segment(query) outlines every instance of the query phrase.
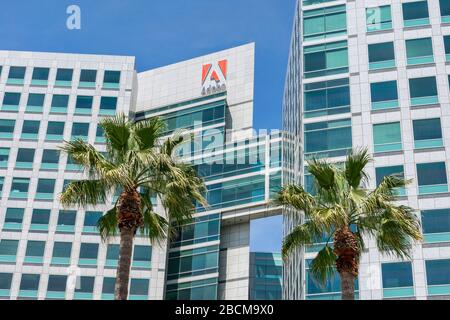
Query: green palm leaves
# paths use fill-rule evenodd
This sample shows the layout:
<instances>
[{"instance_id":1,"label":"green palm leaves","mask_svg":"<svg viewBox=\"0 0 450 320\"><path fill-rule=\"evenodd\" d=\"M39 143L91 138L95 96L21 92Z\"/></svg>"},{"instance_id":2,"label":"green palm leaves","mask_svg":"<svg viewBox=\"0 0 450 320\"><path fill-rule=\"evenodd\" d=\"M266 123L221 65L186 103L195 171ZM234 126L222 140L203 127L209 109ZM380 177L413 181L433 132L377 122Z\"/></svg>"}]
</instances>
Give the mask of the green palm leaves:
<instances>
[{"instance_id":1,"label":"green palm leaves","mask_svg":"<svg viewBox=\"0 0 450 320\"><path fill-rule=\"evenodd\" d=\"M358 259L364 247L364 240L371 236L375 241L380 252L404 259L410 258L413 242L422 239L421 230L417 216L412 208L395 204L397 190L411 182L397 176L388 176L373 190L366 189L368 182L368 176L364 168L371 162L371 158L366 150L358 150L348 156L343 165L335 165L322 160L313 160L308 163L308 170L314 181L314 194L307 193L301 186L290 185L283 188L278 194L274 202L279 205L283 205L304 213L305 222L296 227L284 239L282 249L283 256L287 257L292 250L309 245L315 242L321 242L326 239L325 246L311 263L310 268L312 274L317 281L324 282L335 270L335 263L339 257L329 243L335 240L336 232L344 230L351 230L351 235L357 243L356 251L354 256Z\"/></svg>"}]
</instances>

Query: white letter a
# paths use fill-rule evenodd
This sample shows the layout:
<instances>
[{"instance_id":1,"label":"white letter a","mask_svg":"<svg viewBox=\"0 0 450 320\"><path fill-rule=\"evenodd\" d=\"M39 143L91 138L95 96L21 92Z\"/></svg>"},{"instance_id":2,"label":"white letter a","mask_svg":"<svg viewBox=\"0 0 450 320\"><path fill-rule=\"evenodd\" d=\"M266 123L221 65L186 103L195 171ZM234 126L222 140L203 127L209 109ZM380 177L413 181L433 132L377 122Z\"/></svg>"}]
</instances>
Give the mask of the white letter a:
<instances>
[{"instance_id":1,"label":"white letter a","mask_svg":"<svg viewBox=\"0 0 450 320\"><path fill-rule=\"evenodd\" d=\"M70 15L67 20L66 24L68 29L71 30L77 29L80 30L81 28L81 10L79 6L75 5L72 5L68 7L66 12Z\"/></svg>"}]
</instances>

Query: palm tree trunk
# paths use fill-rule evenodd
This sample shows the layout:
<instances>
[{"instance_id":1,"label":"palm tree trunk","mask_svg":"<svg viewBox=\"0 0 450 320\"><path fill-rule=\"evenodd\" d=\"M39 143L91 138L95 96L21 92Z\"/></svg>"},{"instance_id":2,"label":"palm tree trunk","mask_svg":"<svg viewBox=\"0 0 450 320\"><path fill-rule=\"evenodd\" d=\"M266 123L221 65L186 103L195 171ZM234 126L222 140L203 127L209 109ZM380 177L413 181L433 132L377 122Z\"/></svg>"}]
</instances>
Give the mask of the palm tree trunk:
<instances>
[{"instance_id":1,"label":"palm tree trunk","mask_svg":"<svg viewBox=\"0 0 450 320\"><path fill-rule=\"evenodd\" d=\"M340 274L341 284L342 296L342 300L355 300L355 285L354 287L355 278L352 273L348 272L341 272Z\"/></svg>"},{"instance_id":2,"label":"palm tree trunk","mask_svg":"<svg viewBox=\"0 0 450 320\"><path fill-rule=\"evenodd\" d=\"M120 238L119 261L117 271L116 281L115 288L115 300L127 300L128 296L128 288L130 272L132 255L134 232L133 230L126 228L122 228L120 231Z\"/></svg>"},{"instance_id":3,"label":"palm tree trunk","mask_svg":"<svg viewBox=\"0 0 450 320\"><path fill-rule=\"evenodd\" d=\"M120 232L119 264L118 263L115 288L115 300L126 300L128 297L128 289L130 272L134 237L138 228L143 225L143 217L141 211L141 200L139 192L136 190L125 190L120 197L120 203L118 211L118 225Z\"/></svg>"}]
</instances>

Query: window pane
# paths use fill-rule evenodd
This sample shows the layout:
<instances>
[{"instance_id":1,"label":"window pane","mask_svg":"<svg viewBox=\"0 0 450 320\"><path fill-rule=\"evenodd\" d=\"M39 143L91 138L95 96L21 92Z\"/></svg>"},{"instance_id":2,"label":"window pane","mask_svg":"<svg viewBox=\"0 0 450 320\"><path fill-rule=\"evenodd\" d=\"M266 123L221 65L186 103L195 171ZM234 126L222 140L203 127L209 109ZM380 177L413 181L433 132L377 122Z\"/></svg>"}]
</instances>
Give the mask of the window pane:
<instances>
[{"instance_id":1,"label":"window pane","mask_svg":"<svg viewBox=\"0 0 450 320\"><path fill-rule=\"evenodd\" d=\"M396 143L401 142L401 129L400 124L401 123L398 122L394 123L380 124L374 125L374 143L377 144L385 144Z\"/></svg>"},{"instance_id":2,"label":"window pane","mask_svg":"<svg viewBox=\"0 0 450 320\"><path fill-rule=\"evenodd\" d=\"M96 82L96 78L97 72L96 70L81 70L80 78L80 82Z\"/></svg>"},{"instance_id":3,"label":"window pane","mask_svg":"<svg viewBox=\"0 0 450 320\"><path fill-rule=\"evenodd\" d=\"M382 167L376 168L376 182L378 186L382 181L384 177L389 176L394 176L392 175L398 176L403 178L404 176L404 169L403 165L398 165L400 166L396 166Z\"/></svg>"},{"instance_id":4,"label":"window pane","mask_svg":"<svg viewBox=\"0 0 450 320\"><path fill-rule=\"evenodd\" d=\"M97 226L98 221L102 216L103 215L102 212L91 212L87 211L85 215L84 226Z\"/></svg>"},{"instance_id":5,"label":"window pane","mask_svg":"<svg viewBox=\"0 0 450 320\"><path fill-rule=\"evenodd\" d=\"M134 261L151 261L152 247L150 246L146 246L136 245L134 249L133 258Z\"/></svg>"},{"instance_id":6,"label":"window pane","mask_svg":"<svg viewBox=\"0 0 450 320\"><path fill-rule=\"evenodd\" d=\"M119 258L119 249L120 249L119 245L115 244L109 244L107 248L107 254L106 259L111 260L118 260Z\"/></svg>"},{"instance_id":7,"label":"window pane","mask_svg":"<svg viewBox=\"0 0 450 320\"><path fill-rule=\"evenodd\" d=\"M49 74L49 68L34 68L32 78L34 80L48 80Z\"/></svg>"},{"instance_id":8,"label":"window pane","mask_svg":"<svg viewBox=\"0 0 450 320\"><path fill-rule=\"evenodd\" d=\"M366 17L367 21L368 31L373 31L377 30L390 29L392 28L392 24L388 24L392 22L391 13L391 8L389 5L379 7L371 8L366 8Z\"/></svg>"},{"instance_id":9,"label":"window pane","mask_svg":"<svg viewBox=\"0 0 450 320\"><path fill-rule=\"evenodd\" d=\"M9 75L9 79L24 79L26 70L26 67L12 67L14 66L10 67Z\"/></svg>"},{"instance_id":10,"label":"window pane","mask_svg":"<svg viewBox=\"0 0 450 320\"><path fill-rule=\"evenodd\" d=\"M35 121L25 120L23 126L22 133L33 134L38 134L39 131L40 121Z\"/></svg>"},{"instance_id":11,"label":"window pane","mask_svg":"<svg viewBox=\"0 0 450 320\"><path fill-rule=\"evenodd\" d=\"M83 276L79 278L79 286L76 287L75 292L86 293L92 293L94 288L94 285L95 277L89 277ZM78 279L77 282L78 284Z\"/></svg>"},{"instance_id":12,"label":"window pane","mask_svg":"<svg viewBox=\"0 0 450 320\"><path fill-rule=\"evenodd\" d=\"M368 46L369 52L369 62L378 62L382 61L395 60L395 58L393 42L388 42L384 43L371 44Z\"/></svg>"},{"instance_id":13,"label":"window pane","mask_svg":"<svg viewBox=\"0 0 450 320\"><path fill-rule=\"evenodd\" d=\"M427 282L428 285L446 285L450 284L450 259L445 260L435 260L425 261L426 264Z\"/></svg>"},{"instance_id":14,"label":"window pane","mask_svg":"<svg viewBox=\"0 0 450 320\"><path fill-rule=\"evenodd\" d=\"M31 224L43 224L47 225L49 222L51 211L52 210L42 209L34 209L33 211Z\"/></svg>"},{"instance_id":15,"label":"window pane","mask_svg":"<svg viewBox=\"0 0 450 320\"><path fill-rule=\"evenodd\" d=\"M6 120L0 119L0 133L13 133L14 131L15 124L15 120Z\"/></svg>"},{"instance_id":16,"label":"window pane","mask_svg":"<svg viewBox=\"0 0 450 320\"><path fill-rule=\"evenodd\" d=\"M120 79L121 73L120 71L110 71L106 70L104 76L104 83L116 83L116 84L120 83Z\"/></svg>"},{"instance_id":17,"label":"window pane","mask_svg":"<svg viewBox=\"0 0 450 320\"><path fill-rule=\"evenodd\" d=\"M438 233L445 233L450 232L450 209L438 209L436 210L425 210L421 212L423 233L425 234Z\"/></svg>"},{"instance_id":18,"label":"window pane","mask_svg":"<svg viewBox=\"0 0 450 320\"><path fill-rule=\"evenodd\" d=\"M83 109L92 109L93 99L93 97L91 96L78 96L77 99L76 104L76 108Z\"/></svg>"},{"instance_id":19,"label":"window pane","mask_svg":"<svg viewBox=\"0 0 450 320\"><path fill-rule=\"evenodd\" d=\"M149 285L149 280L145 279L131 279L130 290L130 294L133 295L148 295Z\"/></svg>"},{"instance_id":20,"label":"window pane","mask_svg":"<svg viewBox=\"0 0 450 320\"><path fill-rule=\"evenodd\" d=\"M44 105L45 95L43 94L29 94L27 105L28 106L32 106L41 107Z\"/></svg>"},{"instance_id":21,"label":"window pane","mask_svg":"<svg viewBox=\"0 0 450 320\"><path fill-rule=\"evenodd\" d=\"M5 220L5 223L19 223L19 224L23 222L24 210L23 208L7 208Z\"/></svg>"},{"instance_id":22,"label":"window pane","mask_svg":"<svg viewBox=\"0 0 450 320\"><path fill-rule=\"evenodd\" d=\"M52 257L62 258L70 258L71 255L72 243L68 242L55 242L54 244Z\"/></svg>"},{"instance_id":23,"label":"window pane","mask_svg":"<svg viewBox=\"0 0 450 320\"><path fill-rule=\"evenodd\" d=\"M406 40L406 43L407 57L410 58L429 56L433 56L433 51L432 42L431 38L426 38L422 39Z\"/></svg>"},{"instance_id":24,"label":"window pane","mask_svg":"<svg viewBox=\"0 0 450 320\"><path fill-rule=\"evenodd\" d=\"M102 294L114 294L115 292L115 280L117 279L110 277L106 277L103 280Z\"/></svg>"},{"instance_id":25,"label":"window pane","mask_svg":"<svg viewBox=\"0 0 450 320\"><path fill-rule=\"evenodd\" d=\"M18 152L16 162L25 163L32 163L34 162L35 150L33 149L19 149Z\"/></svg>"},{"instance_id":26,"label":"window pane","mask_svg":"<svg viewBox=\"0 0 450 320\"><path fill-rule=\"evenodd\" d=\"M436 78L434 77L423 77L425 78L421 78L411 79L409 80L410 88L410 94L411 98L422 97L426 97L437 96L437 91Z\"/></svg>"},{"instance_id":27,"label":"window pane","mask_svg":"<svg viewBox=\"0 0 450 320\"><path fill-rule=\"evenodd\" d=\"M418 183L420 187L421 186L432 185L447 184L446 167L444 162L439 162L436 163L417 164Z\"/></svg>"},{"instance_id":28,"label":"window pane","mask_svg":"<svg viewBox=\"0 0 450 320\"><path fill-rule=\"evenodd\" d=\"M117 104L117 97L103 97L101 98L100 109L109 110L116 110Z\"/></svg>"},{"instance_id":29,"label":"window pane","mask_svg":"<svg viewBox=\"0 0 450 320\"><path fill-rule=\"evenodd\" d=\"M52 194L54 191L55 184L55 180L53 179L39 179L38 182L37 193L48 193Z\"/></svg>"},{"instance_id":30,"label":"window pane","mask_svg":"<svg viewBox=\"0 0 450 320\"><path fill-rule=\"evenodd\" d=\"M378 102L387 101L398 100L397 83L395 80L394 81L390 81L374 83L371 84L371 98L372 102Z\"/></svg>"},{"instance_id":31,"label":"window pane","mask_svg":"<svg viewBox=\"0 0 450 320\"><path fill-rule=\"evenodd\" d=\"M54 108L67 108L68 106L69 96L67 95L53 95L52 103L51 107Z\"/></svg>"},{"instance_id":32,"label":"window pane","mask_svg":"<svg viewBox=\"0 0 450 320\"><path fill-rule=\"evenodd\" d=\"M450 14L450 2L447 0L440 0L440 9L441 15L442 17L449 16Z\"/></svg>"},{"instance_id":33,"label":"window pane","mask_svg":"<svg viewBox=\"0 0 450 320\"><path fill-rule=\"evenodd\" d=\"M73 123L72 132L72 136L83 136L87 137L88 136L89 128L89 123Z\"/></svg>"},{"instance_id":34,"label":"window pane","mask_svg":"<svg viewBox=\"0 0 450 320\"><path fill-rule=\"evenodd\" d=\"M439 118L435 119L413 120L414 140L442 139L441 122Z\"/></svg>"},{"instance_id":35,"label":"window pane","mask_svg":"<svg viewBox=\"0 0 450 320\"><path fill-rule=\"evenodd\" d=\"M10 290L12 281L13 274L11 273L0 273L0 290Z\"/></svg>"},{"instance_id":36,"label":"window pane","mask_svg":"<svg viewBox=\"0 0 450 320\"><path fill-rule=\"evenodd\" d=\"M80 254L79 258L82 259L97 259L98 253L98 247L99 245L95 243L82 243L81 246L80 250Z\"/></svg>"},{"instance_id":37,"label":"window pane","mask_svg":"<svg viewBox=\"0 0 450 320\"><path fill-rule=\"evenodd\" d=\"M42 159L42 163L58 164L59 162L59 152L56 150L44 150L43 153Z\"/></svg>"},{"instance_id":38,"label":"window pane","mask_svg":"<svg viewBox=\"0 0 450 320\"><path fill-rule=\"evenodd\" d=\"M58 69L57 72L56 80L59 81L72 81L73 71L72 69Z\"/></svg>"},{"instance_id":39,"label":"window pane","mask_svg":"<svg viewBox=\"0 0 450 320\"><path fill-rule=\"evenodd\" d=\"M14 256L18 253L17 252L19 241L17 240L13 240L1 239L0 242L0 256L3 255L7 255Z\"/></svg>"},{"instance_id":40,"label":"window pane","mask_svg":"<svg viewBox=\"0 0 450 320\"><path fill-rule=\"evenodd\" d=\"M11 192L20 192L27 193L28 191L30 179L26 178L13 178L11 190Z\"/></svg>"},{"instance_id":41,"label":"window pane","mask_svg":"<svg viewBox=\"0 0 450 320\"><path fill-rule=\"evenodd\" d=\"M382 264L382 268L383 288L393 288L408 287L412 287L413 285L412 266L410 262L403 262L401 263L386 263Z\"/></svg>"},{"instance_id":42,"label":"window pane","mask_svg":"<svg viewBox=\"0 0 450 320\"><path fill-rule=\"evenodd\" d=\"M64 225L73 226L75 225L76 217L76 211L63 211L63 210L59 212L58 221L58 225Z\"/></svg>"},{"instance_id":43,"label":"window pane","mask_svg":"<svg viewBox=\"0 0 450 320\"><path fill-rule=\"evenodd\" d=\"M42 257L44 256L45 246L45 241L28 241L26 251L26 256L29 257Z\"/></svg>"},{"instance_id":44,"label":"window pane","mask_svg":"<svg viewBox=\"0 0 450 320\"><path fill-rule=\"evenodd\" d=\"M417 19L426 18L429 16L428 11L428 6L427 1L418 1L416 2L402 3L403 9L403 16L404 20L413 20Z\"/></svg>"},{"instance_id":45,"label":"window pane","mask_svg":"<svg viewBox=\"0 0 450 320\"><path fill-rule=\"evenodd\" d=\"M66 292L67 276L61 275L50 275L49 278L48 284L47 291L52 292Z\"/></svg>"},{"instance_id":46,"label":"window pane","mask_svg":"<svg viewBox=\"0 0 450 320\"><path fill-rule=\"evenodd\" d=\"M48 125L47 134L54 135L63 135L64 133L64 129L65 123L63 122L49 122Z\"/></svg>"},{"instance_id":47,"label":"window pane","mask_svg":"<svg viewBox=\"0 0 450 320\"><path fill-rule=\"evenodd\" d=\"M4 94L3 105L14 106L18 106L20 103L21 94L19 93L6 93Z\"/></svg>"},{"instance_id":48,"label":"window pane","mask_svg":"<svg viewBox=\"0 0 450 320\"><path fill-rule=\"evenodd\" d=\"M39 287L40 275L36 274L22 274L22 276L20 286L20 290L30 290L37 291Z\"/></svg>"}]
</instances>

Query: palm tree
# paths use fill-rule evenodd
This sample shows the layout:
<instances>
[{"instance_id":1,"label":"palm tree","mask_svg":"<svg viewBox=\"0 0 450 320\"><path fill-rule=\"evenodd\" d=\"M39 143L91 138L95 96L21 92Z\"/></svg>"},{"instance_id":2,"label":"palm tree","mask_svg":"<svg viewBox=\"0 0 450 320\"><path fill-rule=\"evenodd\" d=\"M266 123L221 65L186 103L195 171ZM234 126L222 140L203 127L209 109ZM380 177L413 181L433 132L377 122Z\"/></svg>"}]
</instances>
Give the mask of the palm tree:
<instances>
[{"instance_id":1,"label":"palm tree","mask_svg":"<svg viewBox=\"0 0 450 320\"><path fill-rule=\"evenodd\" d=\"M128 295L128 286L134 237L138 230L149 237L151 241L155 240L159 241L170 235L169 221L183 223L190 218L196 202L205 206L204 191L204 184L190 165L176 162L172 156L174 148L185 140L180 134L161 142L164 124L159 118L153 118L136 123L129 120L124 115L103 119L100 124L103 129L106 140L106 153L101 153L92 146L79 139L65 143L60 149L84 169L86 180L70 182L60 196L60 202L65 207L75 205L82 207L104 204L107 197L115 193L120 195L112 208L105 213L97 224L103 241L120 233L120 247L115 289L115 300L126 300ZM159 198L165 210L165 217L154 212L152 199Z\"/></svg>"},{"instance_id":2,"label":"palm tree","mask_svg":"<svg viewBox=\"0 0 450 320\"><path fill-rule=\"evenodd\" d=\"M310 270L313 279L321 285L337 271L340 277L343 300L354 300L354 282L358 275L359 259L365 247L364 239L370 237L376 240L376 244L380 252L389 255L393 255L402 259L407 259L411 257L412 245L414 241L418 241L422 239L418 218L412 208L394 203L398 189L404 187L411 182L398 175L386 176L374 190L367 190L368 176L365 170L366 165L372 161L367 150L363 149L351 153L347 158L343 166L336 166L324 160L314 159L308 162L308 170L314 181L314 195L306 192L302 186L294 185L285 186L276 196L275 203L304 213L305 222L297 226L285 237L282 247L282 253L285 258L296 248L300 248L320 241L323 237L327 238L326 244L311 263Z\"/></svg>"}]
</instances>

